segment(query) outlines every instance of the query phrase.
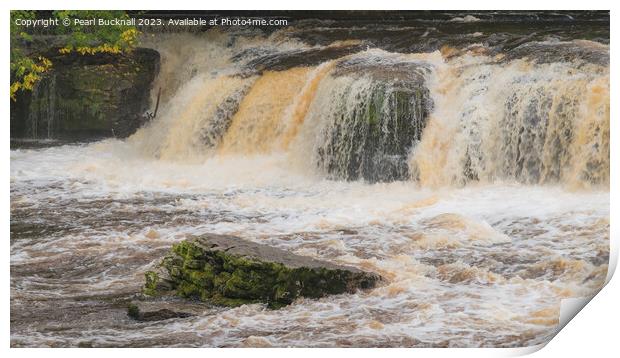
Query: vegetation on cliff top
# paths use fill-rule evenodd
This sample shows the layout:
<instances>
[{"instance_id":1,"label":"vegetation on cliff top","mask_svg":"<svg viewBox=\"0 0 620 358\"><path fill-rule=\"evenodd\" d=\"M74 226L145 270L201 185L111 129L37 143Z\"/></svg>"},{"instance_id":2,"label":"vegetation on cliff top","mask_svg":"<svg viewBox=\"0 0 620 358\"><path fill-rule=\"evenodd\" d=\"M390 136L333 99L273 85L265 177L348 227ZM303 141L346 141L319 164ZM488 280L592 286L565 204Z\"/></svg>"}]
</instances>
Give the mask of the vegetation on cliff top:
<instances>
[{"instance_id":1,"label":"vegetation on cliff top","mask_svg":"<svg viewBox=\"0 0 620 358\"><path fill-rule=\"evenodd\" d=\"M13 10L11 14L10 31L11 46L10 59L10 70L11 76L10 93L11 99L15 101L17 92L32 90L43 74L49 70L53 64L46 53L47 49L40 49L35 46L28 46L33 40L33 32L37 30L19 25L16 20L32 20L46 18L53 18L61 20L71 19L69 26L52 26L46 29L46 34L57 35L62 42L57 50L60 55L66 55L73 52L83 55L91 55L99 53L120 53L131 50L135 45L139 32L135 27L121 23L117 25L103 26L88 26L73 22L75 18L86 19L92 18L105 19L125 19L129 16L123 11L113 11L87 10L83 11L67 10L45 11L35 11Z\"/></svg>"}]
</instances>

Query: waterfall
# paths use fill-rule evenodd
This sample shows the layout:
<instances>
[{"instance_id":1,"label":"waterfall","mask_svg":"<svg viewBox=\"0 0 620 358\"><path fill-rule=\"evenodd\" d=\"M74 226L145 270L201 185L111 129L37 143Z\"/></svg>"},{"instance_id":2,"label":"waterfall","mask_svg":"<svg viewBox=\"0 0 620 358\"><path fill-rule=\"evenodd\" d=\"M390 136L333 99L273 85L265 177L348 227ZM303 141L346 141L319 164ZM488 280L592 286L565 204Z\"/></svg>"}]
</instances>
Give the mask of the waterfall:
<instances>
[{"instance_id":1,"label":"waterfall","mask_svg":"<svg viewBox=\"0 0 620 358\"><path fill-rule=\"evenodd\" d=\"M239 105L239 101L252 80L233 77L222 75L214 77L208 74L202 74L193 78L176 93L164 107L159 118L132 136L129 140L137 144L142 151L164 160L195 160L206 156L221 139L218 135L223 135L229 125L232 115Z\"/></svg>"},{"instance_id":2,"label":"waterfall","mask_svg":"<svg viewBox=\"0 0 620 358\"><path fill-rule=\"evenodd\" d=\"M319 65L299 65L305 51L317 51L317 47L294 42L282 45L277 35L269 38L229 38L221 34L212 34L201 40L194 36L182 52L183 58L165 51L166 41L157 42L163 49L162 77L156 81L169 82L174 90L168 90L160 117L130 138L143 152L165 160L197 160L220 155L263 155L275 152L289 153L291 163L302 163L316 173L329 179L380 182L411 179L426 187L464 185L472 181L506 180L532 184L558 182L577 187L609 183L609 65L603 58L608 55L608 46L588 41L528 43L505 54L492 53L478 45L459 50L444 49L428 53L404 54L372 49L327 58ZM277 63L277 69L247 70L257 63ZM346 43L321 46L318 51L331 50Z\"/></svg>"},{"instance_id":3,"label":"waterfall","mask_svg":"<svg viewBox=\"0 0 620 358\"><path fill-rule=\"evenodd\" d=\"M61 115L61 112L57 112L56 107L56 75L51 75L46 77L35 86L30 97L29 109L26 124L27 135L33 139L51 139L55 133L55 116Z\"/></svg>"},{"instance_id":4,"label":"waterfall","mask_svg":"<svg viewBox=\"0 0 620 358\"><path fill-rule=\"evenodd\" d=\"M609 68L592 63L568 62L539 63L525 58L508 61L490 61L488 57L467 55L436 67L436 76L431 91L437 104L419 145L412 156L410 165L414 168L415 178L427 186L461 184L471 180L492 181L498 179L513 179L526 183L564 182L573 185L608 183L609 177Z\"/></svg>"},{"instance_id":5,"label":"waterfall","mask_svg":"<svg viewBox=\"0 0 620 358\"><path fill-rule=\"evenodd\" d=\"M428 71L427 63L396 56L380 51L367 51L338 61L329 79L325 79L318 89L318 93L305 121L310 140L314 139L313 148L309 149L312 154L312 162L330 178L353 180L362 178L371 182L401 180L409 178L407 158L412 147L419 141L431 103L427 89L424 84L424 78Z\"/></svg>"},{"instance_id":6,"label":"waterfall","mask_svg":"<svg viewBox=\"0 0 620 358\"><path fill-rule=\"evenodd\" d=\"M233 118L229 129L222 140L220 153L240 153L247 154L268 152L283 146L283 134L288 131L285 114L288 108L293 105L295 98L300 94L312 68L304 67L297 67L289 70L275 72L267 71L257 80L243 100L238 111Z\"/></svg>"},{"instance_id":7,"label":"waterfall","mask_svg":"<svg viewBox=\"0 0 620 358\"><path fill-rule=\"evenodd\" d=\"M19 347L187 346L192 347L532 347L546 343L561 329L565 300L596 295L613 272L610 239L610 109L609 12L559 11L448 11L160 12L129 12L149 19L218 18L228 16L290 20L287 26L193 26L140 26L138 45L131 53L60 57L26 100L11 102L10 200L11 346ZM382 285L363 291L299 299L280 309L268 309L272 300L256 294L256 271L247 265L214 265L198 257L185 262L187 270L165 270L167 250L203 234L233 236L241 248L261 244L268 253L286 252L298 255L301 266L314 260L380 275ZM215 276L218 288L234 287L233 295L217 293L184 299L190 293L210 287ZM275 297L288 290L276 273L262 277L277 288ZM31 137L60 140L21 140L28 122ZM48 34L29 44L55 43ZM147 295L162 288L161 298Z\"/></svg>"}]
</instances>

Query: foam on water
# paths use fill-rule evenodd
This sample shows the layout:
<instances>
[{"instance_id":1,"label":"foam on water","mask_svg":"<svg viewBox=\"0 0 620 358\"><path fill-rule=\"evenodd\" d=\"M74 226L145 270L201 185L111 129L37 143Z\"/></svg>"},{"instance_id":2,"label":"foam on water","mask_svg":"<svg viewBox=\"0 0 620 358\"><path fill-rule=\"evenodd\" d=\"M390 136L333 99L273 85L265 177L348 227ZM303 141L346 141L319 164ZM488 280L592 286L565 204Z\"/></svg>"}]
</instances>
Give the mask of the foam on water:
<instances>
[{"instance_id":1,"label":"foam on water","mask_svg":"<svg viewBox=\"0 0 620 358\"><path fill-rule=\"evenodd\" d=\"M37 223L62 226L59 214L72 224L52 230L33 241L13 237L12 256L12 302L54 298L94 300L101 296L130 294L140 289L142 274L174 243L191 234L206 232L235 234L303 254L378 272L388 278L388 284L366 293L300 301L277 312L255 305L189 318L156 323L135 323L124 317L123 308L100 307L74 322L59 320L37 328L22 327L11 336L14 345L65 345L86 340L96 345L134 345L143 339L156 345L238 346L425 345L480 346L491 345L508 346L539 343L554 331L561 298L585 295L602 283L606 274L606 261L599 256L608 252L608 193L593 191L569 192L557 186L528 186L508 183L433 190L419 188L415 182L380 184L329 181L287 168L285 155L213 158L198 164L182 164L129 155L125 143L110 141L84 146L67 146L38 150L12 151L12 216L42 211ZM109 318L84 330L87 320L115 311L116 323L108 327ZM48 271L48 277L28 277L28 269Z\"/></svg>"},{"instance_id":2,"label":"foam on water","mask_svg":"<svg viewBox=\"0 0 620 358\"><path fill-rule=\"evenodd\" d=\"M588 295L600 287L606 277L609 252L609 67L573 61L548 63L523 58L508 60L475 46L469 49L404 55L374 49L326 61L320 65L246 74L242 67L258 55L312 49L296 41L284 41L278 32L266 38L208 33L204 36L182 35L152 41L164 58L158 83L168 83L158 117L127 140L108 139L97 143L11 151L11 342L13 346L234 346L521 346L542 343L557 330L560 299ZM297 253L380 273L388 280L385 285L363 293L299 300L277 311L253 304L232 309L206 308L200 315L157 322L135 322L126 316L126 303L142 288L144 272L157 263L173 243L202 232L233 234ZM368 150L393 159L407 168L404 180L374 184L361 180L331 180L321 159L335 165L334 173L343 173L352 159ZM354 144L372 128L386 146L398 142L388 125L398 125L405 118L415 126L403 154ZM389 119L377 124L360 103L373 98L384 107L374 111ZM391 101L396 89L410 91L405 102ZM192 44L175 53L179 39ZM574 43L580 49L593 44Z\"/></svg>"}]
</instances>

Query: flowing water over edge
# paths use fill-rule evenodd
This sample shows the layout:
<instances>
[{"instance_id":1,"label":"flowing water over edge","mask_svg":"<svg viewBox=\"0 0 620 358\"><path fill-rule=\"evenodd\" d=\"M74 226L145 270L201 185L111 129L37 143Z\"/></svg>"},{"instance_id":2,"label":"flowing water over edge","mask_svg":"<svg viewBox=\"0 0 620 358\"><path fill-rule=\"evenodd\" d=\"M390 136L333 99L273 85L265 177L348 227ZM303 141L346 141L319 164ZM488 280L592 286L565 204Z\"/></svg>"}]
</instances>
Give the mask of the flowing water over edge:
<instances>
[{"instance_id":1,"label":"flowing water over edge","mask_svg":"<svg viewBox=\"0 0 620 358\"><path fill-rule=\"evenodd\" d=\"M529 58L510 59L474 48L407 54L368 49L310 66L247 74L244 67L265 53L289 53L314 47L295 40L280 41L278 32L268 37L240 37L232 47L226 34L211 32L202 36L185 34L158 38L153 46L162 53L162 71L157 81L168 83L160 116L127 140L107 140L92 144L11 150L11 346L456 346L525 346L545 342L557 329L560 299L591 294L605 281L609 252L609 65L577 60L546 63ZM205 232L233 234L301 254L381 273L389 282L371 291L298 302L275 312L257 304L228 309L203 306L199 315L156 322L135 322L126 316L126 303L140 290L145 274L176 241ZM579 40L569 45L583 51L608 53L608 45ZM566 47L565 42L535 42L539 49ZM409 126L393 132L405 117ZM186 44L177 51L180 35ZM402 132L409 141L403 145Z\"/></svg>"}]
</instances>

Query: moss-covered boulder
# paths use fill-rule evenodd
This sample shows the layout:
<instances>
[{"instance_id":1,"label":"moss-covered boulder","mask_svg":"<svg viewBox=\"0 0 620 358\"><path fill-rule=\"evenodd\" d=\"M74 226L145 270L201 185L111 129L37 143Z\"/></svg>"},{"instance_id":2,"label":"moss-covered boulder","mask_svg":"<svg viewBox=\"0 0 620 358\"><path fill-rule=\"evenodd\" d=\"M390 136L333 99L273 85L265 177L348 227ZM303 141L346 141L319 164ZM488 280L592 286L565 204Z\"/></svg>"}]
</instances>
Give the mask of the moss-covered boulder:
<instances>
[{"instance_id":1,"label":"moss-covered boulder","mask_svg":"<svg viewBox=\"0 0 620 358\"><path fill-rule=\"evenodd\" d=\"M292 303L298 297L318 298L332 294L352 293L360 289L369 289L374 287L382 280L379 275L298 255L279 249L229 236L209 234L189 239L174 245L169 255L163 258L157 270L147 272L144 293L149 296L175 295L209 302L216 305L235 306L250 303L265 303L273 309Z\"/></svg>"}]
</instances>

